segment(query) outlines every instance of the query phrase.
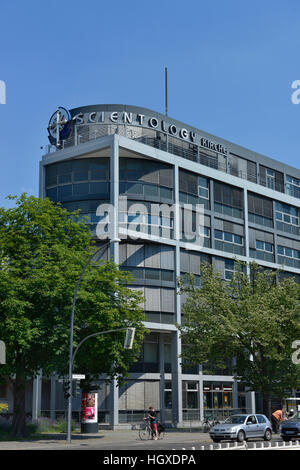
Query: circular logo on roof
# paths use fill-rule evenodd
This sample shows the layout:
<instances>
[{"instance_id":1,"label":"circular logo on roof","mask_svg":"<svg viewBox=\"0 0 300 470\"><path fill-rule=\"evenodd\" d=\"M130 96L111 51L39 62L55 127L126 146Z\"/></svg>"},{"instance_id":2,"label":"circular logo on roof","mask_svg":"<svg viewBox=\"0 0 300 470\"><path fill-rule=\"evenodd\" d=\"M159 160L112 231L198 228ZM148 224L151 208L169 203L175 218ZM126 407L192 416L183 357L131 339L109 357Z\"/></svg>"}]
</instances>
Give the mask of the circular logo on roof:
<instances>
[{"instance_id":1,"label":"circular logo on roof","mask_svg":"<svg viewBox=\"0 0 300 470\"><path fill-rule=\"evenodd\" d=\"M51 144L60 147L61 145L61 141L67 139L71 132L72 121L71 116L68 110L60 106L51 117L49 121L48 128L48 133L49 133L48 137Z\"/></svg>"}]
</instances>

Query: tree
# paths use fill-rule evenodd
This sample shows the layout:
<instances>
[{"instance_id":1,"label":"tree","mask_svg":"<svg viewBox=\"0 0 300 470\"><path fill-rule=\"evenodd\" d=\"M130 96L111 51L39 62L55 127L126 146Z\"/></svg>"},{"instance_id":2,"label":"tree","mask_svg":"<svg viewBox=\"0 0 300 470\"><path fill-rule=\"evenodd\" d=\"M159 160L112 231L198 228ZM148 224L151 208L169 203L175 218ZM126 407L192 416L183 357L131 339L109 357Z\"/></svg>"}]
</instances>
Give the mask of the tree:
<instances>
[{"instance_id":1,"label":"tree","mask_svg":"<svg viewBox=\"0 0 300 470\"><path fill-rule=\"evenodd\" d=\"M181 281L181 288L186 297L183 307L184 325L179 325L183 342L189 346L183 349L183 359L191 365L210 363L223 367L227 358L236 358L235 375L250 390L260 392L263 398L264 412L268 414L267 403L269 395L280 397L300 385L300 367L292 362L292 342L300 339L300 289L293 279L280 280L279 272L264 270L255 263L250 263L250 275L246 275L244 266L238 262L236 272L230 281L224 281L214 267L205 263L201 266L200 287L196 287L192 277Z\"/></svg>"},{"instance_id":2,"label":"tree","mask_svg":"<svg viewBox=\"0 0 300 470\"><path fill-rule=\"evenodd\" d=\"M12 387L14 404L12 432L14 436L25 436L25 385L27 380L34 378L41 368L45 376L54 372L65 376L68 369L70 318L73 297L76 284L84 265L95 248L92 240L90 231L85 223L78 220L78 213L70 213L59 205L55 205L48 199L29 197L24 194L19 198L13 197L16 207L9 209L0 208L0 338L6 343L7 353L7 363L0 368L1 377ZM102 263L88 267L84 275L78 294L75 311L74 336L74 347L86 336L96 332L129 326L137 327L133 351L123 350L124 332L96 337L87 341L77 353L75 368L92 376L104 373L120 379L128 374L129 365L137 359L145 330L143 324L144 316L140 307L141 297L125 285L132 281L128 274L123 272L112 262Z\"/></svg>"}]
</instances>

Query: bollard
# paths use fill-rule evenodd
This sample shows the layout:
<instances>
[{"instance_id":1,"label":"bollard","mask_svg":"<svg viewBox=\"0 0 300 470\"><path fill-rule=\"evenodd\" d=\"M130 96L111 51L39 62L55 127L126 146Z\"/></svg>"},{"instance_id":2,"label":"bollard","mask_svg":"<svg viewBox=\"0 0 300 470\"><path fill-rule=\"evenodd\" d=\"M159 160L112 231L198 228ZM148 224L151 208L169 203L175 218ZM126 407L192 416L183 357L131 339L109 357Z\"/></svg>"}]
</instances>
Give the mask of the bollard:
<instances>
[{"instance_id":1,"label":"bollard","mask_svg":"<svg viewBox=\"0 0 300 470\"><path fill-rule=\"evenodd\" d=\"M200 446L200 450L205 450L205 446L201 445L203 446Z\"/></svg>"},{"instance_id":2,"label":"bollard","mask_svg":"<svg viewBox=\"0 0 300 470\"><path fill-rule=\"evenodd\" d=\"M275 441L274 446L274 447L278 447L279 446L279 442L277 441Z\"/></svg>"},{"instance_id":3,"label":"bollard","mask_svg":"<svg viewBox=\"0 0 300 470\"><path fill-rule=\"evenodd\" d=\"M253 448L256 449L256 442L253 443Z\"/></svg>"},{"instance_id":4,"label":"bollard","mask_svg":"<svg viewBox=\"0 0 300 470\"><path fill-rule=\"evenodd\" d=\"M230 447L230 443L225 443L225 448L229 448Z\"/></svg>"},{"instance_id":5,"label":"bollard","mask_svg":"<svg viewBox=\"0 0 300 470\"><path fill-rule=\"evenodd\" d=\"M207 450L213 450L213 445L209 445L209 449Z\"/></svg>"}]
</instances>

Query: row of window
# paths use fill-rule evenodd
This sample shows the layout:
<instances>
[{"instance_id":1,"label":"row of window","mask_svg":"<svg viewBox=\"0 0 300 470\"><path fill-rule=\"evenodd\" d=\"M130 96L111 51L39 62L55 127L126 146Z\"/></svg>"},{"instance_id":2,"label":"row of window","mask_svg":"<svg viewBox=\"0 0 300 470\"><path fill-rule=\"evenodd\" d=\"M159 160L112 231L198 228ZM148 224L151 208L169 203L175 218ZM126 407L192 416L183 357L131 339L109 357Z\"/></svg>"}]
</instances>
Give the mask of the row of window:
<instances>
[{"instance_id":1,"label":"row of window","mask_svg":"<svg viewBox=\"0 0 300 470\"><path fill-rule=\"evenodd\" d=\"M47 196L54 201L72 201L80 198L87 199L93 197L108 198L110 189L109 176L109 164L108 159L81 159L53 164L46 168L46 178ZM169 202L173 202L173 175L171 169L168 165L155 163L139 159L121 159L123 176L120 182L120 194L130 194L145 199L161 200ZM187 171L181 170L179 174L180 198L181 203L196 204L204 204L205 209L209 209L209 179ZM243 190L215 181L214 186L214 209L217 213L236 218L243 219ZM248 193L249 222L273 229L273 201L253 193ZM278 229L293 234L299 235L299 209L276 201L275 210L275 217ZM289 177L289 181L300 188L300 181L294 178ZM267 168L266 174L269 178L273 177Z\"/></svg>"},{"instance_id":2,"label":"row of window","mask_svg":"<svg viewBox=\"0 0 300 470\"><path fill-rule=\"evenodd\" d=\"M119 133L132 139L177 155L190 160L197 161L201 164L229 173L235 176L255 182L274 190L286 193L300 199L300 179L286 175L286 188L284 188L284 176L282 172L264 166L259 163L259 175L257 171L257 164L254 162L232 153L227 156L227 165L225 156L215 151L208 150L203 148L154 129L149 129L133 126L126 126L122 125L108 126L102 124L96 128L95 125L78 126L80 133L81 140L72 145L114 133ZM121 171L126 167L126 160L130 159L120 157L120 163ZM152 162L148 160L147 164L150 168ZM122 159L125 163L121 164ZM136 177L142 177L141 174ZM85 137L81 134L86 134Z\"/></svg>"},{"instance_id":3,"label":"row of window","mask_svg":"<svg viewBox=\"0 0 300 470\"><path fill-rule=\"evenodd\" d=\"M129 267L123 266L125 267L121 267L122 270L130 272L135 280L137 281L144 280L154 281L169 282L174 282L174 271L170 270L157 269L149 268L135 268Z\"/></svg>"}]
</instances>

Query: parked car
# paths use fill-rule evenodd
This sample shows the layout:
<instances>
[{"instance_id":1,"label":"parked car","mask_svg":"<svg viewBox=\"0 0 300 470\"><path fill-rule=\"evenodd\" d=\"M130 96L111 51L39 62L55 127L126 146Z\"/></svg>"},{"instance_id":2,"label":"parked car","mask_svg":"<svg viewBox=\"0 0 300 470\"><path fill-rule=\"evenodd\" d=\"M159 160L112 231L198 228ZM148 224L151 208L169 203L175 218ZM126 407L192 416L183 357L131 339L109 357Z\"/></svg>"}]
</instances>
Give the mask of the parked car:
<instances>
[{"instance_id":1,"label":"parked car","mask_svg":"<svg viewBox=\"0 0 300 470\"><path fill-rule=\"evenodd\" d=\"M238 442L242 442L251 438L262 438L267 441L270 441L272 437L271 423L265 415L259 414L239 414L231 416L224 421L224 423L214 426L210 431L210 436L214 442L219 442L222 440L237 440Z\"/></svg>"},{"instance_id":2,"label":"parked car","mask_svg":"<svg viewBox=\"0 0 300 470\"><path fill-rule=\"evenodd\" d=\"M293 438L298 439L300 438L300 412L299 410L296 414L286 421L282 422L280 426L280 434L283 440L285 441L289 441L293 439Z\"/></svg>"}]
</instances>

